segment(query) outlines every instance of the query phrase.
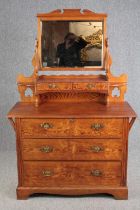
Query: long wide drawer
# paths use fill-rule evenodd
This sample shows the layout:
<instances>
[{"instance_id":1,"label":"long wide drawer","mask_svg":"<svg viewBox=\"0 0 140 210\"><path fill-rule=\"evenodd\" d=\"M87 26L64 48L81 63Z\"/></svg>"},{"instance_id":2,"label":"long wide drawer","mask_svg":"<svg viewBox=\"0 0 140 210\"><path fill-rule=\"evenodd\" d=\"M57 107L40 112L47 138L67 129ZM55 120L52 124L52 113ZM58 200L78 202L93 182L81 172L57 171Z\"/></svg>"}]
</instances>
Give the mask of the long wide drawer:
<instances>
[{"instance_id":1,"label":"long wide drawer","mask_svg":"<svg viewBox=\"0 0 140 210\"><path fill-rule=\"evenodd\" d=\"M119 186L121 181L121 163L119 162L86 162L77 161L73 162L69 161L62 162L56 161L58 162L49 161L51 162L45 161L25 161L23 165L24 169L23 176L23 186L45 187L50 186L52 187L59 186L65 187L66 186Z\"/></svg>"},{"instance_id":2,"label":"long wide drawer","mask_svg":"<svg viewBox=\"0 0 140 210\"><path fill-rule=\"evenodd\" d=\"M110 139L106 140L102 139L22 139L21 142L22 152L22 156L23 160L121 160L122 158L122 140L120 139Z\"/></svg>"},{"instance_id":3,"label":"long wide drawer","mask_svg":"<svg viewBox=\"0 0 140 210\"><path fill-rule=\"evenodd\" d=\"M66 137L68 138L75 137L80 138L78 137L85 138L120 138L122 137L123 125L123 119L22 119L21 122L21 136L24 138L58 138L62 137L62 138Z\"/></svg>"}]
</instances>

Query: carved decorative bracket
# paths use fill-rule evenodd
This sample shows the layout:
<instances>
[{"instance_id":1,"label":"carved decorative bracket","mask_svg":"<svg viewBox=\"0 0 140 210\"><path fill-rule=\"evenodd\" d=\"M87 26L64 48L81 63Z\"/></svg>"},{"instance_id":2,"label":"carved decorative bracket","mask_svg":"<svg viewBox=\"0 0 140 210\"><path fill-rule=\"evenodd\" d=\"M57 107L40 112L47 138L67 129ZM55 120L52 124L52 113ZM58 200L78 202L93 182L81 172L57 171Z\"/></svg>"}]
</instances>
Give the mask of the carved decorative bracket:
<instances>
[{"instance_id":1,"label":"carved decorative bracket","mask_svg":"<svg viewBox=\"0 0 140 210\"><path fill-rule=\"evenodd\" d=\"M135 117L131 118L131 119L129 123L129 132L136 119L136 117Z\"/></svg>"},{"instance_id":2,"label":"carved decorative bracket","mask_svg":"<svg viewBox=\"0 0 140 210\"><path fill-rule=\"evenodd\" d=\"M10 123L16 132L15 122L13 118L8 118L10 122Z\"/></svg>"},{"instance_id":3,"label":"carved decorative bracket","mask_svg":"<svg viewBox=\"0 0 140 210\"><path fill-rule=\"evenodd\" d=\"M118 77L113 76L111 72L112 58L109 51L108 41L108 37L106 40L106 51L105 62L105 66L106 74L109 85L109 92L107 97L107 101L108 103L111 102L123 102L124 100L124 95L126 92L127 88L127 84L128 78L126 74L123 74ZM119 94L117 95L113 95L113 91L116 87L119 91Z\"/></svg>"},{"instance_id":4,"label":"carved decorative bracket","mask_svg":"<svg viewBox=\"0 0 140 210\"><path fill-rule=\"evenodd\" d=\"M40 100L39 101L40 97L40 96L35 94L35 90L36 84L38 78L38 74L40 67L40 61L38 53L38 42L36 39L35 45L35 49L34 54L32 60L32 64L34 68L34 72L33 73L30 77L26 77L23 75L22 74L18 75L17 80L18 90L20 94L21 101L24 102L33 102L38 105ZM26 91L29 90L31 91L31 94L26 94Z\"/></svg>"}]
</instances>

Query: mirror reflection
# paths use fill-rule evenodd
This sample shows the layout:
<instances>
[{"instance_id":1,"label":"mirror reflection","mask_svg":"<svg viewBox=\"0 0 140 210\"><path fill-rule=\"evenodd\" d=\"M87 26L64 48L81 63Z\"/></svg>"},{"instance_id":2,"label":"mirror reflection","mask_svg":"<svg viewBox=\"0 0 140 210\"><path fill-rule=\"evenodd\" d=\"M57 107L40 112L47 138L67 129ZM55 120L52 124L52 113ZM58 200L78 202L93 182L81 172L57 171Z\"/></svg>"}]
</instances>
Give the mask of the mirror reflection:
<instances>
[{"instance_id":1,"label":"mirror reflection","mask_svg":"<svg viewBox=\"0 0 140 210\"><path fill-rule=\"evenodd\" d=\"M102 66L103 54L103 22L99 21L70 21L42 21L42 35L41 39L42 47L42 66L45 67L89 67Z\"/></svg>"}]
</instances>

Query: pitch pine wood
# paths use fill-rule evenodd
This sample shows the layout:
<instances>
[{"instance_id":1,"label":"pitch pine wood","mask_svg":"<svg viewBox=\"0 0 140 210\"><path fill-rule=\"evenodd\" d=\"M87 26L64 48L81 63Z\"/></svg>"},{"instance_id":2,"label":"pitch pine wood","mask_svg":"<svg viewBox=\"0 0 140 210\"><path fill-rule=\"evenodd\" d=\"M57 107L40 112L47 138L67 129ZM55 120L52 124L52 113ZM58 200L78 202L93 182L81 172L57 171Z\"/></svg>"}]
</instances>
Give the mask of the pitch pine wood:
<instances>
[{"instance_id":1,"label":"pitch pine wood","mask_svg":"<svg viewBox=\"0 0 140 210\"><path fill-rule=\"evenodd\" d=\"M123 143L122 139L21 139L21 143L22 153L23 160L121 160L122 158L123 153L122 146L123 148ZM51 148L48 152L47 148Z\"/></svg>"},{"instance_id":2,"label":"pitch pine wood","mask_svg":"<svg viewBox=\"0 0 140 210\"><path fill-rule=\"evenodd\" d=\"M92 91L98 92L107 93L108 89L107 77L106 79L106 77L102 75L98 76L92 75L88 76L84 75L78 76L77 75L73 76L61 76L63 75L55 76L46 76L42 75L44 76L40 76L38 80L37 79L36 91L39 95L39 93L65 91L72 91L70 90L77 91L82 91L94 92Z\"/></svg>"},{"instance_id":3,"label":"pitch pine wood","mask_svg":"<svg viewBox=\"0 0 140 210\"><path fill-rule=\"evenodd\" d=\"M119 138L122 136L122 130L123 120L121 119L22 119L21 122L21 136L24 138L58 138L63 137L61 138L67 137L72 138L70 137L89 138ZM98 130L97 130L91 127L94 125L97 124L104 126ZM45 124L49 124L47 125L53 126L47 129L45 128L41 126Z\"/></svg>"},{"instance_id":4,"label":"pitch pine wood","mask_svg":"<svg viewBox=\"0 0 140 210\"><path fill-rule=\"evenodd\" d=\"M50 103L42 104L40 107L36 108L31 103L17 103L11 110L8 115L12 122L12 124L16 131L17 145L18 171L18 176L17 199L25 199L30 195L34 193L45 193L67 195L78 195L100 193L106 193L111 194L117 199L128 199L127 177L128 133L136 117L135 113L128 103L113 103L108 106L97 103L54 103ZM96 123L105 125L102 128L95 130L91 128L91 125ZM53 127L45 129L39 126L44 123L48 123L53 124ZM46 171L48 176L44 176ZM45 148L51 148L49 151Z\"/></svg>"},{"instance_id":5,"label":"pitch pine wood","mask_svg":"<svg viewBox=\"0 0 140 210\"><path fill-rule=\"evenodd\" d=\"M80 187L85 186L85 185L90 187L93 186L99 187L100 186L120 186L121 180L121 163L119 162L95 162L97 161L91 162L86 161L88 162L83 161L83 162L76 161L70 162L72 161L51 162L47 161L47 162L36 161L32 162L28 161L23 163L24 170L23 175L23 185L29 187L46 187L50 186L51 187L55 187L56 185L60 187L68 187L75 186ZM102 173L101 174L100 176L92 175L92 170L98 170ZM43 172L47 170L51 172L51 176L44 176Z\"/></svg>"},{"instance_id":6,"label":"pitch pine wood","mask_svg":"<svg viewBox=\"0 0 140 210\"><path fill-rule=\"evenodd\" d=\"M37 14L38 24L37 38L35 46L35 51L32 62L34 69L33 74L29 77L25 77L21 74L17 77L18 88L20 95L21 101L12 108L8 114L8 118L16 133L17 162L18 172L18 176L17 199L25 199L30 195L34 193L43 193L67 195L79 195L101 193L106 193L111 194L117 199L128 199L127 176L128 138L129 132L136 118L136 114L127 102L124 102L124 97L127 87L127 75L123 74L118 77L114 77L111 72L112 59L109 51L108 40L106 34L106 14L97 14L88 10L83 10L82 14L79 9L64 9L63 12L56 10L47 14ZM39 71L49 70L56 71L58 68L43 68L41 65L41 20L53 21L62 20L66 21L71 20L86 21L103 21L103 66L98 68L98 70L105 70L105 75L71 75L51 76L39 75ZM97 70L97 68L86 68L81 67L77 68L59 68L61 71L68 70L75 71ZM119 96L113 96L113 89L117 87L120 92ZM26 96L25 92L29 87L32 92L32 96Z\"/></svg>"},{"instance_id":7,"label":"pitch pine wood","mask_svg":"<svg viewBox=\"0 0 140 210\"><path fill-rule=\"evenodd\" d=\"M111 72L112 59L110 54L109 49L108 39L106 35L106 22L107 14L98 14L88 10L83 10L83 12L79 9L64 9L62 13L61 10L56 10L50 13L46 14L42 14L37 15L38 27L37 34L37 38L35 46L35 51L33 56L32 63L34 70L33 74L29 77L25 77L25 76L21 74L17 77L18 89L20 94L20 98L22 102L32 102L37 107L44 102L55 98L63 100L84 100L93 101L104 102L104 104L108 104L112 102L124 102L124 96L126 92L127 88L127 75L123 74L118 77L113 76ZM42 67L42 57L41 53L42 33L41 28L42 21L53 21L57 21L62 20L67 21L71 20L80 21L103 21L103 65L100 67L90 67L92 68L82 67L67 68L61 67ZM58 69L61 71L78 71L76 70L83 71L101 70L105 71L105 75L88 75L90 76L82 75L77 76L73 75L50 76L40 75L39 71L47 71L49 70L54 71L58 71ZM28 96L26 95L26 91L28 88L32 90L32 95ZM120 94L114 97L113 91L116 87ZM47 94L51 92L53 94ZM81 93L80 98L78 97Z\"/></svg>"},{"instance_id":8,"label":"pitch pine wood","mask_svg":"<svg viewBox=\"0 0 140 210\"><path fill-rule=\"evenodd\" d=\"M87 119L94 118L116 118L114 119L121 118L135 118L136 114L129 104L127 102L119 103L110 103L109 105L105 106L105 105L101 103L87 102L71 102L65 103L53 102L41 104L40 107L36 108L33 103L27 103L17 102L9 112L8 115L9 118L31 118L35 119L36 117L37 119L44 118L52 118L52 114L54 119L59 118L79 118L77 119L84 118L89 118Z\"/></svg>"}]
</instances>

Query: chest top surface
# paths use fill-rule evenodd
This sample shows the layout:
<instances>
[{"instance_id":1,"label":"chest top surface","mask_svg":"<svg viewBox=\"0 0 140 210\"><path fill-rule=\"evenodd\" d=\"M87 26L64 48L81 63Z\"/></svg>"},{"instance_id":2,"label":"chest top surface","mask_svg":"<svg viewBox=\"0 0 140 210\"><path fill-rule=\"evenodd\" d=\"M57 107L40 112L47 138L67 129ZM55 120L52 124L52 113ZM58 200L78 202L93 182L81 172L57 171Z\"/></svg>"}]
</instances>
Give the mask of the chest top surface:
<instances>
[{"instance_id":1,"label":"chest top surface","mask_svg":"<svg viewBox=\"0 0 140 210\"><path fill-rule=\"evenodd\" d=\"M12 117L17 118L50 118L48 117L57 118L96 118L108 118L112 117L113 118L132 117L136 117L136 114L129 104L127 102L121 103L115 103L109 104L107 107L106 105L93 102L82 102L78 103L72 102L74 103L68 102L63 102L61 103L53 102L42 104L38 107L35 107L33 104L29 103L24 103L18 102L10 111L8 114L9 119L10 118Z\"/></svg>"}]
</instances>

